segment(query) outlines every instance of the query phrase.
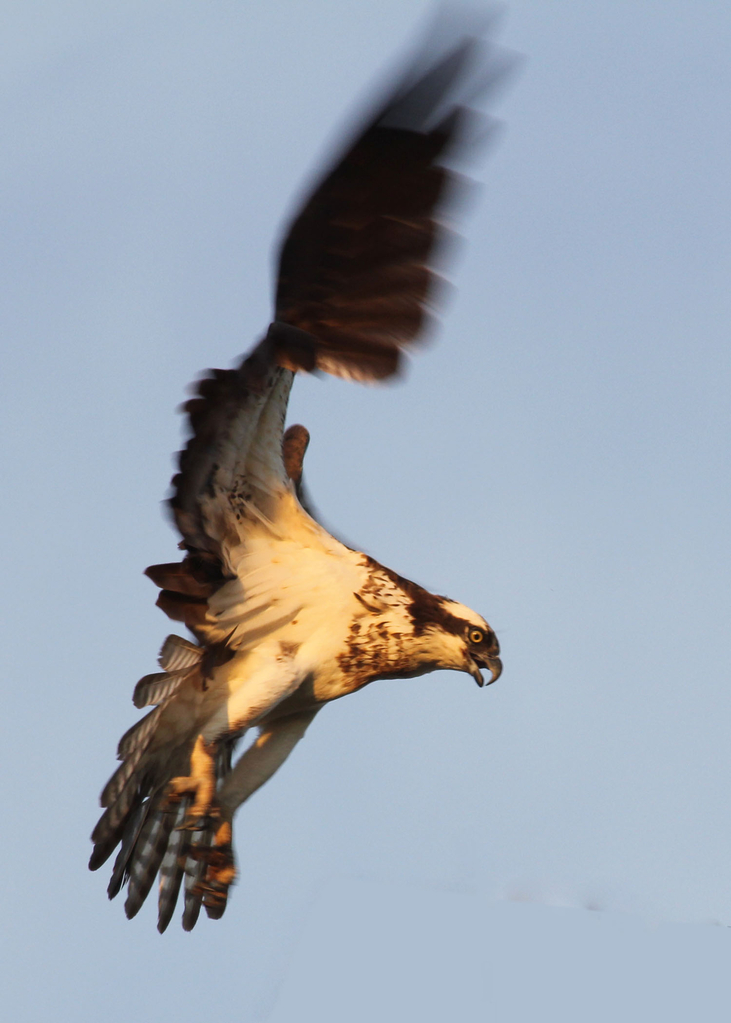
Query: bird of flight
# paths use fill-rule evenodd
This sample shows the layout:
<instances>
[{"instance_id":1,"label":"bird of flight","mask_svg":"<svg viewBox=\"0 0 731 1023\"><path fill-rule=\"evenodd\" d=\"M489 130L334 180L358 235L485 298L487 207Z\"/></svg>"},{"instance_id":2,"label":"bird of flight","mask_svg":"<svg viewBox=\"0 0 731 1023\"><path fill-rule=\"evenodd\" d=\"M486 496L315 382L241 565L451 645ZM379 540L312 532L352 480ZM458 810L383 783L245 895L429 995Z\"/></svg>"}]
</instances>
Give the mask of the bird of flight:
<instances>
[{"instance_id":1,"label":"bird of flight","mask_svg":"<svg viewBox=\"0 0 731 1023\"><path fill-rule=\"evenodd\" d=\"M496 635L482 616L458 602L431 593L334 538L316 520L302 489L302 462L310 436L302 425L284 429L289 392L297 372L320 371L362 382L383 380L397 373L402 348L420 338L439 283L434 267L444 233L443 220L461 180L444 162L463 153L485 126L466 105L485 92L501 71L483 41L468 35L442 57L417 60L368 124L311 193L291 223L280 249L274 319L266 334L235 370L212 370L185 406L191 435L180 456L170 504L185 555L181 563L151 566L146 573L161 590L157 603L169 617L185 625L196 641L169 635L159 655L160 672L143 677L134 689L134 706L154 708L120 739L120 764L101 794L103 813L93 832L92 871L101 866L120 845L108 890L110 899L127 883L126 916L135 916L159 874L159 931L166 929L183 888L183 928L192 929L203 906L212 919L222 916L235 872L232 833L233 814L282 764L323 705L377 680L411 678L440 668L467 672L482 687L484 669L496 681L502 669ZM232 756L238 740L253 726L259 735L234 765Z\"/></svg>"}]
</instances>

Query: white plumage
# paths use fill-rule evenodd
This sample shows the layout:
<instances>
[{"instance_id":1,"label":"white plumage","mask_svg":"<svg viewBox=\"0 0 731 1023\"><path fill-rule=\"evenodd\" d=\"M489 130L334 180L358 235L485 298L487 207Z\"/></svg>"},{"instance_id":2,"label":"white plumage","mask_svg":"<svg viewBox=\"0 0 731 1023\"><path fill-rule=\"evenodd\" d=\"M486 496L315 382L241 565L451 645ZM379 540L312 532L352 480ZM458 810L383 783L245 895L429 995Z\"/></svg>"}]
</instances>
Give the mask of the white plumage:
<instances>
[{"instance_id":1,"label":"white plumage","mask_svg":"<svg viewBox=\"0 0 731 1023\"><path fill-rule=\"evenodd\" d=\"M267 334L236 370L214 372L199 383L197 396L186 404L192 434L181 456L171 506L186 555L181 564L153 566L147 573L161 589L158 605L189 628L197 642L169 635L159 655L160 672L144 677L134 690L134 705L155 708L123 736L117 753L122 762L102 793L103 814L93 834L92 870L98 868L121 843L109 888L110 898L127 882L126 914L135 915L159 874L159 929L169 924L181 887L184 893L183 927L194 926L202 904L211 917L221 916L234 875L232 824L235 811L281 764L324 704L378 679L411 677L442 667L469 672L481 686L483 668L496 679L501 669L497 640L484 618L459 603L431 594L332 537L309 513L302 487L302 461L309 437L302 426L283 432L288 398L295 372L317 369L358 380L377 380L397 372L401 348L417 339L434 296L434 265L446 205L459 182L441 161L469 140L475 124L454 100L472 76L472 96L495 79L495 64L479 40L467 37L441 60L426 64L422 58L308 199L291 226L281 249L275 319ZM231 758L237 740L254 725L259 736L232 768Z\"/></svg>"}]
</instances>

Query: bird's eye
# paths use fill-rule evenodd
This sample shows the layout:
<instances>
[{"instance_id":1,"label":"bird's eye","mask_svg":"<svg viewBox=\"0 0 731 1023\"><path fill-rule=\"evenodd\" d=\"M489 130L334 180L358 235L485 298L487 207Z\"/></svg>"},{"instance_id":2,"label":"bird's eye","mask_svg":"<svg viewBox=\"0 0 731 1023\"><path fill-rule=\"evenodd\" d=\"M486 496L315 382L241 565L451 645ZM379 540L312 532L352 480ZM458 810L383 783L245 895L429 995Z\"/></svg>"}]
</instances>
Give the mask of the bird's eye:
<instances>
[{"instance_id":1,"label":"bird's eye","mask_svg":"<svg viewBox=\"0 0 731 1023\"><path fill-rule=\"evenodd\" d=\"M478 629L471 629L469 635L470 641L474 644L480 644L483 640L483 632Z\"/></svg>"}]
</instances>

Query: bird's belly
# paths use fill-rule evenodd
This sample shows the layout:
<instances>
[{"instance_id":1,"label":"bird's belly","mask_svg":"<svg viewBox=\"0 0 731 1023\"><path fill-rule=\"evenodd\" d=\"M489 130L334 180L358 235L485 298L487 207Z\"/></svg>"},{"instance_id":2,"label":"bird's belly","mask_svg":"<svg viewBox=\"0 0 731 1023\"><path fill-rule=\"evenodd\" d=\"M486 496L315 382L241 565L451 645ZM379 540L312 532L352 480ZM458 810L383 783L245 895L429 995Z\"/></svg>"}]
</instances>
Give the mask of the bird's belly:
<instances>
[{"instance_id":1,"label":"bird's belly","mask_svg":"<svg viewBox=\"0 0 731 1023\"><path fill-rule=\"evenodd\" d=\"M309 673L294 692L284 699L264 717L267 722L293 714L317 709L326 703L344 696L366 685L369 680L346 677L336 670L320 670Z\"/></svg>"}]
</instances>

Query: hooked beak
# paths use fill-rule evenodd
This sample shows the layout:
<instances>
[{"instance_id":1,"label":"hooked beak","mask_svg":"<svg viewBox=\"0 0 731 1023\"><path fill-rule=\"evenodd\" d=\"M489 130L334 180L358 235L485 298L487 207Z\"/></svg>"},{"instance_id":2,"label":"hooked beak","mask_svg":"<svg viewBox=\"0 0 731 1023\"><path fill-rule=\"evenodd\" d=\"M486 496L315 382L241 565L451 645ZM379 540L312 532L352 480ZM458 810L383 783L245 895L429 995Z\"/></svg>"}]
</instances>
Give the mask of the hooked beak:
<instances>
[{"instance_id":1,"label":"hooked beak","mask_svg":"<svg viewBox=\"0 0 731 1023\"><path fill-rule=\"evenodd\" d=\"M480 663L474 658L471 658L471 664L468 670L479 687L492 684L501 676L503 666L500 658L496 656L485 658L484 662ZM488 668L491 674L490 680L486 683L481 671L483 667Z\"/></svg>"}]
</instances>

